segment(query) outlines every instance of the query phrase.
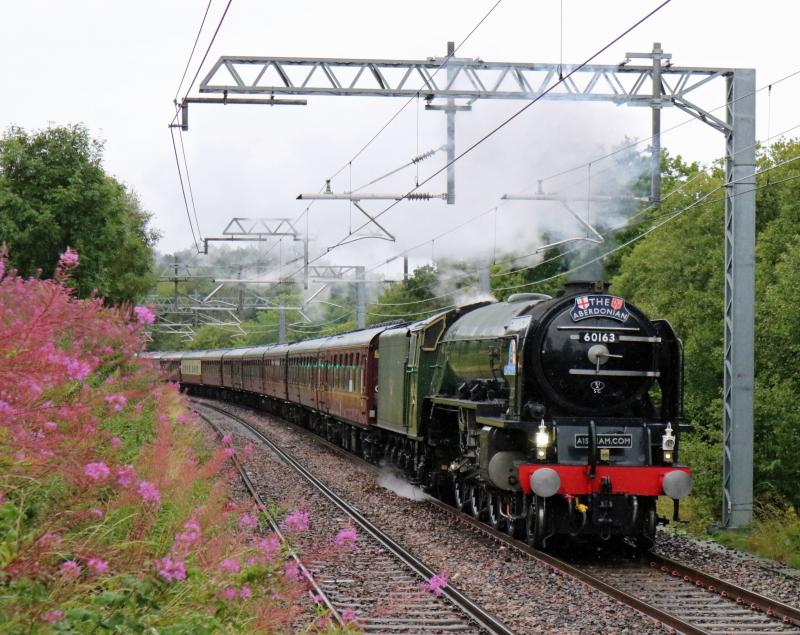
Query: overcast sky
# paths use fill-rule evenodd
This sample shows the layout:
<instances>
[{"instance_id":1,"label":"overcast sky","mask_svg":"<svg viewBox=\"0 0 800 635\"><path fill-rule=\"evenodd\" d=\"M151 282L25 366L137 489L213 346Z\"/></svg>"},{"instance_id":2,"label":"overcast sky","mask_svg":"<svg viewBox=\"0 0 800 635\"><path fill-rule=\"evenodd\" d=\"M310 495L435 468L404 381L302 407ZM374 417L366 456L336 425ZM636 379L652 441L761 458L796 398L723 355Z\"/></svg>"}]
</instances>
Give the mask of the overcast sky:
<instances>
[{"instance_id":1,"label":"overcast sky","mask_svg":"<svg viewBox=\"0 0 800 635\"><path fill-rule=\"evenodd\" d=\"M172 101L207 4L206 0L72 0L4 1L0 10L0 67L4 97L0 111L1 126L19 125L27 129L81 122L106 143L105 168L136 191L163 236L158 246L163 253L187 247L192 243L167 125L173 113ZM440 202L402 202L380 219L398 242L365 240L327 254L329 263L374 265L418 243L427 243L410 254L415 265L437 256L482 257L495 251L536 248L542 228L566 237L570 223L555 224L556 208L513 203L431 244L430 239L467 218L495 206L504 192L517 192L554 172L590 161L626 138L647 138L650 133L650 110L605 104L540 102L457 164L456 206ZM296 194L316 190L386 123L404 102L391 98L310 97L308 106L194 106L184 141L202 235L218 235L233 216L297 218L305 207ZM447 39L460 43L496 0L337 2L234 0L200 76L221 54L416 59L444 55ZM627 51L646 51L659 40L676 65L756 68L758 88L800 69L796 31L800 6L788 1L674 0L595 62L619 63ZM660 3L651 1L563 0L563 41L559 1L504 0L457 53L489 61L558 62L561 47L565 64L583 61ZM439 147L444 141L444 115L410 105L367 150L332 182L334 191L349 190L410 160L417 152ZM762 138L799 124L800 75L759 93L757 101L757 135ZM319 202L310 209L311 257L341 240L363 218L345 202ZM723 136L697 121L663 135L662 143L671 153L707 163L723 154ZM471 112L456 115L457 150L467 147L523 104L519 102L478 102ZM197 49L204 53L227 0L214 0ZM372 191L408 191L417 175L412 168L386 181ZM562 191L585 189L589 168L549 183ZM724 104L724 84L719 81L702 94L702 105L710 109ZM444 154L440 153L419 166L420 180L443 165ZM664 129L688 118L673 107L664 111ZM595 185L610 177L601 161L592 167ZM437 194L446 189L443 175L422 189ZM377 271L392 276L400 266L398 262ZM380 212L387 203L364 203L371 212ZM201 57L197 54L189 69L192 77Z\"/></svg>"}]
</instances>

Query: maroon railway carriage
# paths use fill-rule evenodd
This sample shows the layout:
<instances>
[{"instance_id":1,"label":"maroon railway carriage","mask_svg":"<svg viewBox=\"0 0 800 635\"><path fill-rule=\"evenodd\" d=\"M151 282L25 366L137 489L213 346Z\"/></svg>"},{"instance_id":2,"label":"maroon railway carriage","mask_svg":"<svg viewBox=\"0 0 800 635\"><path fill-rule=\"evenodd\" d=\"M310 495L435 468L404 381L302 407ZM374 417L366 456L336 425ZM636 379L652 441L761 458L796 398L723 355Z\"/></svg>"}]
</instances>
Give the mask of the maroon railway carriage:
<instances>
[{"instance_id":1,"label":"maroon railway carriage","mask_svg":"<svg viewBox=\"0 0 800 635\"><path fill-rule=\"evenodd\" d=\"M287 360L287 400L296 404L315 410L319 410L320 372L320 350L325 340L320 339L314 339L293 344L288 347Z\"/></svg>"},{"instance_id":2,"label":"maroon railway carriage","mask_svg":"<svg viewBox=\"0 0 800 635\"><path fill-rule=\"evenodd\" d=\"M375 423L376 401L378 335L386 328L382 327L333 336L323 341L320 352L321 374L319 401L319 409L323 414L364 427Z\"/></svg>"},{"instance_id":3,"label":"maroon railway carriage","mask_svg":"<svg viewBox=\"0 0 800 635\"><path fill-rule=\"evenodd\" d=\"M287 356L290 346L285 344L264 347L262 357L263 388L258 392L271 398L283 401L288 400L287 391Z\"/></svg>"}]
</instances>

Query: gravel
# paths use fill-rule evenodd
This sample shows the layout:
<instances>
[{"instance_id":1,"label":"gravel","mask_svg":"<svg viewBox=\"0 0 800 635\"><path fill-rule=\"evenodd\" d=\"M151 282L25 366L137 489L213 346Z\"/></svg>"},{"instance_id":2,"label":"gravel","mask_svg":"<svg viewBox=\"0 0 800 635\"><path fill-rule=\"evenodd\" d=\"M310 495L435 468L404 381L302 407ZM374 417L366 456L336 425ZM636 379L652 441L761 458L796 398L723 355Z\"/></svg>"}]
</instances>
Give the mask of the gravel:
<instances>
[{"instance_id":1,"label":"gravel","mask_svg":"<svg viewBox=\"0 0 800 635\"><path fill-rule=\"evenodd\" d=\"M655 552L694 567L736 585L756 592L794 607L800 607L800 571L774 561L762 558L707 540L702 540L691 536L678 534L669 530L659 531Z\"/></svg>"},{"instance_id":2,"label":"gravel","mask_svg":"<svg viewBox=\"0 0 800 635\"><path fill-rule=\"evenodd\" d=\"M230 409L262 431L307 466L322 480L352 503L373 522L433 569L448 576L451 584L500 618L518 633L664 633L663 627L641 614L551 567L501 545L445 512L428 504L424 495L395 479L388 470L377 474L371 466L350 461L274 417L226 405ZM252 460L247 463L247 470L259 486L273 492L273 498L289 508L305 508L312 515L312 526L321 530L315 540L329 540L344 525L341 517L316 517L314 510L315 502L295 477L286 482L286 467L276 463L273 455L257 448ZM232 424L227 431L234 433L234 444L253 440L241 437L242 429ZM310 532L305 547L312 550L315 539Z\"/></svg>"}]
</instances>

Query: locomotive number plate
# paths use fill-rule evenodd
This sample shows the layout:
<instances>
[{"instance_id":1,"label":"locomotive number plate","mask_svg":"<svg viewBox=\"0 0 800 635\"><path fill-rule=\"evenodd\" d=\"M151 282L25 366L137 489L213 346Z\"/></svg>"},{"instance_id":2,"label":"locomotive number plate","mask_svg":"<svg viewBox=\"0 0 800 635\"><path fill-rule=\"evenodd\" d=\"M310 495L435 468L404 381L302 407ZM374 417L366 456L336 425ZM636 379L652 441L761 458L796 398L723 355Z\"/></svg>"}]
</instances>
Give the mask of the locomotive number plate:
<instances>
[{"instance_id":1,"label":"locomotive number plate","mask_svg":"<svg viewBox=\"0 0 800 635\"><path fill-rule=\"evenodd\" d=\"M596 437L598 449L632 448L632 435L628 434L597 434ZM589 448L589 434L575 434L575 448Z\"/></svg>"},{"instance_id":2,"label":"locomotive number plate","mask_svg":"<svg viewBox=\"0 0 800 635\"><path fill-rule=\"evenodd\" d=\"M587 343L612 343L617 342L618 338L617 333L611 332L601 332L593 331L591 332L583 332L579 334L579 341Z\"/></svg>"}]
</instances>

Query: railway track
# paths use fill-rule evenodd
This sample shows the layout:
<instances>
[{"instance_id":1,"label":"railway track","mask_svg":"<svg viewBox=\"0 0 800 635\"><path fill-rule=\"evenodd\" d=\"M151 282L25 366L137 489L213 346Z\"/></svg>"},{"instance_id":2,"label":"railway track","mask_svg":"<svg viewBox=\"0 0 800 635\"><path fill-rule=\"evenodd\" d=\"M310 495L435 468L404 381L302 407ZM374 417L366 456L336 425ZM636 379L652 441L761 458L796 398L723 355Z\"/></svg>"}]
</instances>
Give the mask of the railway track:
<instances>
[{"instance_id":1,"label":"railway track","mask_svg":"<svg viewBox=\"0 0 800 635\"><path fill-rule=\"evenodd\" d=\"M429 500L430 504L458 517L476 530L482 532L507 547L522 552L559 571L577 579L679 632L693 635L729 633L760 634L800 634L800 610L759 594L737 586L678 562L653 553L643 554L640 559L613 563L593 562L586 564L576 564L530 547L441 501ZM364 460L299 426L294 427L351 460ZM243 422L249 429L254 430L247 422Z\"/></svg>"},{"instance_id":2,"label":"railway track","mask_svg":"<svg viewBox=\"0 0 800 635\"><path fill-rule=\"evenodd\" d=\"M313 559L305 563L306 577L312 582L314 591L331 610L331 614L339 624L343 623L342 614L346 609L354 611L359 615L358 624L362 633L406 633L415 634L438 633L494 633L511 635L513 631L475 602L450 585L442 588L440 596L420 592L420 584L431 579L435 572L374 525L352 505L340 497L290 455L275 444L259 430L237 415L212 404L193 400L193 405L203 419L219 433L219 421L225 418L242 427L289 466L341 513L345 515L381 549L358 548L349 554L347 562ZM237 462L237 468L250 493L260 502L258 491L242 466ZM388 605L388 611L377 608Z\"/></svg>"}]
</instances>

